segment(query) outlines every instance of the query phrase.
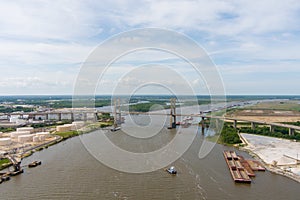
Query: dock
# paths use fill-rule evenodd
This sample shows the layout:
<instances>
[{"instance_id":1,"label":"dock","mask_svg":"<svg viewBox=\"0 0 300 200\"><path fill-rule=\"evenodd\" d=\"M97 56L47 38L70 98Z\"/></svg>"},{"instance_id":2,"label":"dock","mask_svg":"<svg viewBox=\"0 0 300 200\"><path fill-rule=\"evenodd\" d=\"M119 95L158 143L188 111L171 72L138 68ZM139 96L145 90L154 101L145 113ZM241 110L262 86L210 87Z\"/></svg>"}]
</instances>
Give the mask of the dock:
<instances>
[{"instance_id":1,"label":"dock","mask_svg":"<svg viewBox=\"0 0 300 200\"><path fill-rule=\"evenodd\" d=\"M265 169L259 161L249 160L244 159L242 156L238 156L235 151L223 151L223 154L226 162L230 171L230 173L234 181L238 183L251 183L251 178L249 177L255 177L255 173L252 171L265 171Z\"/></svg>"}]
</instances>

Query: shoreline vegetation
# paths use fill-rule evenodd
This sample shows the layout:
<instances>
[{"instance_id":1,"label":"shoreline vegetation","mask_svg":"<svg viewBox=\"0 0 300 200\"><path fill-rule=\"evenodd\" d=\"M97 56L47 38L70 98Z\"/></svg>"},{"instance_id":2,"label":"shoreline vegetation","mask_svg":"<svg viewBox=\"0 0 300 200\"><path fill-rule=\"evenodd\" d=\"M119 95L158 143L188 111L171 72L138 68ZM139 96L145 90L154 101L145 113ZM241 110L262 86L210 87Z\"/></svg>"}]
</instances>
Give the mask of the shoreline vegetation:
<instances>
[{"instance_id":1,"label":"shoreline vegetation","mask_svg":"<svg viewBox=\"0 0 300 200\"><path fill-rule=\"evenodd\" d=\"M220 132L222 133L218 133L213 136L207 136L206 138L208 141L215 142L222 145L229 146L241 145L242 144L242 140L240 138L238 133L238 129L235 129L232 124L228 122L224 122L222 131ZM209 125L209 120L205 122L207 128Z\"/></svg>"},{"instance_id":2,"label":"shoreline vegetation","mask_svg":"<svg viewBox=\"0 0 300 200\"><path fill-rule=\"evenodd\" d=\"M233 145L238 145L242 143L242 141L239 137L239 133L246 133L266 136L278 138L285 139L293 140L299 142L300 140L300 133L295 131L294 135L289 135L289 131L288 128L278 127L274 128L274 132L271 132L269 127L264 125L255 127L255 129L252 129L250 124L246 123L238 123L243 125L243 126L236 129L233 127L233 123L229 122L224 122L223 128L221 134L217 134L214 136L209 136L206 138L210 141L217 142L220 144L232 146ZM291 124L299 126L300 122L298 121L293 123L289 123L287 124ZM208 126L209 122L205 122L206 126ZM288 122L284 122L282 123L286 123Z\"/></svg>"}]
</instances>

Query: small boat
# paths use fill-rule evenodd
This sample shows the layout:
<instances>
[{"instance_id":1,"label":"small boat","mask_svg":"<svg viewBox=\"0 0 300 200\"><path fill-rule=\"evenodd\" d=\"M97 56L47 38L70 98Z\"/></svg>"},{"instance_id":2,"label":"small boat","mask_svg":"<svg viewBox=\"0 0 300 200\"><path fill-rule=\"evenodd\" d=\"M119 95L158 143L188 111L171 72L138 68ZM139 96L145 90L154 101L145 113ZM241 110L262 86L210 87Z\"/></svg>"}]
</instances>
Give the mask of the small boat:
<instances>
[{"instance_id":1,"label":"small boat","mask_svg":"<svg viewBox=\"0 0 300 200\"><path fill-rule=\"evenodd\" d=\"M166 170L168 173L176 175L174 174L177 174L177 171L176 171L174 166L171 166L170 168Z\"/></svg>"},{"instance_id":2,"label":"small boat","mask_svg":"<svg viewBox=\"0 0 300 200\"><path fill-rule=\"evenodd\" d=\"M29 168L35 167L39 165L41 165L41 161L35 161L29 164L28 165Z\"/></svg>"},{"instance_id":3,"label":"small boat","mask_svg":"<svg viewBox=\"0 0 300 200\"><path fill-rule=\"evenodd\" d=\"M8 176L2 176L1 179L1 183L5 181L11 180L10 179L10 177Z\"/></svg>"},{"instance_id":4,"label":"small boat","mask_svg":"<svg viewBox=\"0 0 300 200\"><path fill-rule=\"evenodd\" d=\"M15 176L24 172L23 168L22 170L21 168L20 170L12 172L10 172L10 176Z\"/></svg>"},{"instance_id":5,"label":"small boat","mask_svg":"<svg viewBox=\"0 0 300 200\"><path fill-rule=\"evenodd\" d=\"M121 127L115 127L117 128L113 128L110 130L114 132L117 131L121 129Z\"/></svg>"}]
</instances>

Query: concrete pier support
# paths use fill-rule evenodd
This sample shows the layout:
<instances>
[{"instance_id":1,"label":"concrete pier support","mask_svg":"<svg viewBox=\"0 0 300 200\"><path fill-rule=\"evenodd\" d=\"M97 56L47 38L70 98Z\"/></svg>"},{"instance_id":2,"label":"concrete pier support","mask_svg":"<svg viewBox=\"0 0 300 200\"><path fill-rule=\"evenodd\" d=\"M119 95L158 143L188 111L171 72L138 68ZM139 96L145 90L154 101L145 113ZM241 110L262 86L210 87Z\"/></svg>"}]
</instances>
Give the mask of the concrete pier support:
<instances>
[{"instance_id":1,"label":"concrete pier support","mask_svg":"<svg viewBox=\"0 0 300 200\"><path fill-rule=\"evenodd\" d=\"M203 129L205 126L205 117L202 117L201 120L201 125Z\"/></svg>"},{"instance_id":2,"label":"concrete pier support","mask_svg":"<svg viewBox=\"0 0 300 200\"><path fill-rule=\"evenodd\" d=\"M289 135L292 136L294 135L295 131L293 128L289 128Z\"/></svg>"},{"instance_id":3,"label":"concrete pier support","mask_svg":"<svg viewBox=\"0 0 300 200\"><path fill-rule=\"evenodd\" d=\"M237 128L237 120L234 120L233 122L233 126L236 130Z\"/></svg>"},{"instance_id":4,"label":"concrete pier support","mask_svg":"<svg viewBox=\"0 0 300 200\"><path fill-rule=\"evenodd\" d=\"M220 126L221 123L219 119L215 119L216 126L217 130L221 127Z\"/></svg>"},{"instance_id":5,"label":"concrete pier support","mask_svg":"<svg viewBox=\"0 0 300 200\"><path fill-rule=\"evenodd\" d=\"M201 127L201 132L203 136L205 133L205 127Z\"/></svg>"},{"instance_id":6,"label":"concrete pier support","mask_svg":"<svg viewBox=\"0 0 300 200\"><path fill-rule=\"evenodd\" d=\"M270 125L270 132L274 132L274 128L276 128L272 125Z\"/></svg>"},{"instance_id":7,"label":"concrete pier support","mask_svg":"<svg viewBox=\"0 0 300 200\"><path fill-rule=\"evenodd\" d=\"M204 135L205 131L205 117L202 117L201 120L201 127L202 135Z\"/></svg>"},{"instance_id":8,"label":"concrete pier support","mask_svg":"<svg viewBox=\"0 0 300 200\"><path fill-rule=\"evenodd\" d=\"M254 130L255 128L255 123L253 122L251 122L251 129Z\"/></svg>"},{"instance_id":9,"label":"concrete pier support","mask_svg":"<svg viewBox=\"0 0 300 200\"><path fill-rule=\"evenodd\" d=\"M62 119L62 114L60 113L58 113L58 121L61 121Z\"/></svg>"},{"instance_id":10,"label":"concrete pier support","mask_svg":"<svg viewBox=\"0 0 300 200\"><path fill-rule=\"evenodd\" d=\"M169 129L176 128L176 100L177 99L174 98L170 99L170 126L168 127Z\"/></svg>"},{"instance_id":11,"label":"concrete pier support","mask_svg":"<svg viewBox=\"0 0 300 200\"><path fill-rule=\"evenodd\" d=\"M83 113L83 117L84 119L82 120L87 121L87 113Z\"/></svg>"}]
</instances>

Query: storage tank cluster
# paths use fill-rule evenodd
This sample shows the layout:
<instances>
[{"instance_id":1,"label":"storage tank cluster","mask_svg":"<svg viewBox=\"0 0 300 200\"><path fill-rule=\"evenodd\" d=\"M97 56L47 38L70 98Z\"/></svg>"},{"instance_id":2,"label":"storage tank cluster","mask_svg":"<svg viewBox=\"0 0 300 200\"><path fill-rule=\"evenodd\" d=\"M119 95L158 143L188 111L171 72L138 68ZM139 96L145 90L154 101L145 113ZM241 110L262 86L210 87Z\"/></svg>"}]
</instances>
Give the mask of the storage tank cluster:
<instances>
[{"instance_id":1,"label":"storage tank cluster","mask_svg":"<svg viewBox=\"0 0 300 200\"><path fill-rule=\"evenodd\" d=\"M22 128L17 128L17 130L13 132L10 132L9 135L11 137L6 137L2 138L3 134L4 133L0 132L0 145L2 145L3 146L12 144L13 141L16 141L20 143L31 142L41 142L43 141L50 136L50 133L48 132L38 132L34 134L33 135L34 129L33 127L20 127Z\"/></svg>"},{"instance_id":2,"label":"storage tank cluster","mask_svg":"<svg viewBox=\"0 0 300 200\"><path fill-rule=\"evenodd\" d=\"M45 141L46 138L50 136L50 133L48 132L39 132L35 134L23 135L19 136L18 138L18 142L22 143L25 142L40 142Z\"/></svg>"},{"instance_id":3,"label":"storage tank cluster","mask_svg":"<svg viewBox=\"0 0 300 200\"><path fill-rule=\"evenodd\" d=\"M62 132L71 131L72 129L72 124L66 124L62 125L56 126L56 131L58 132Z\"/></svg>"},{"instance_id":4,"label":"storage tank cluster","mask_svg":"<svg viewBox=\"0 0 300 200\"><path fill-rule=\"evenodd\" d=\"M35 134L36 139L34 140L39 140L36 142L40 141L43 141L50 136L50 133L48 132L39 132Z\"/></svg>"},{"instance_id":5,"label":"storage tank cluster","mask_svg":"<svg viewBox=\"0 0 300 200\"><path fill-rule=\"evenodd\" d=\"M32 127L20 127L22 128L17 128L17 130L13 132L10 133L10 137L4 138L0 138L0 145L9 145L13 142L11 141L16 141L20 143L31 142L40 142L45 141L46 138L50 136L50 133L48 132L40 132L33 134L34 130L34 128ZM1 137L3 135L1 134L0 134Z\"/></svg>"},{"instance_id":6,"label":"storage tank cluster","mask_svg":"<svg viewBox=\"0 0 300 200\"><path fill-rule=\"evenodd\" d=\"M75 121L73 122L72 123L74 131L75 130L83 127L84 125L84 121Z\"/></svg>"},{"instance_id":7,"label":"storage tank cluster","mask_svg":"<svg viewBox=\"0 0 300 200\"><path fill-rule=\"evenodd\" d=\"M34 128L32 127L21 127L16 129L17 132L24 131L30 131L28 132L32 133L34 132Z\"/></svg>"},{"instance_id":8,"label":"storage tank cluster","mask_svg":"<svg viewBox=\"0 0 300 200\"><path fill-rule=\"evenodd\" d=\"M30 131L14 131L16 132L11 132L10 135L11 139L18 139L19 136L25 135L29 135L30 133Z\"/></svg>"},{"instance_id":9,"label":"storage tank cluster","mask_svg":"<svg viewBox=\"0 0 300 200\"><path fill-rule=\"evenodd\" d=\"M4 146L5 145L10 145L12 142L11 138L0 138L0 145Z\"/></svg>"},{"instance_id":10,"label":"storage tank cluster","mask_svg":"<svg viewBox=\"0 0 300 200\"><path fill-rule=\"evenodd\" d=\"M9 134L10 137L0 138L0 145L8 145L12 144L13 140L17 140L18 142L22 142L31 141L32 139L31 131L32 132L34 131L33 127L25 127L21 128L17 128L17 131L11 132ZM2 137L3 133L2 134L1 132L0 137Z\"/></svg>"},{"instance_id":11,"label":"storage tank cluster","mask_svg":"<svg viewBox=\"0 0 300 200\"><path fill-rule=\"evenodd\" d=\"M30 134L26 135L22 135L18 136L18 142L22 143L27 142L31 142L33 138L34 135L33 134Z\"/></svg>"},{"instance_id":12,"label":"storage tank cluster","mask_svg":"<svg viewBox=\"0 0 300 200\"><path fill-rule=\"evenodd\" d=\"M82 121L75 121L77 122L72 122L72 124L67 124L61 125L56 127L56 131L59 132L64 132L73 130L77 130L78 128L82 128L84 126L84 122Z\"/></svg>"}]
</instances>

